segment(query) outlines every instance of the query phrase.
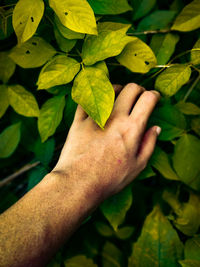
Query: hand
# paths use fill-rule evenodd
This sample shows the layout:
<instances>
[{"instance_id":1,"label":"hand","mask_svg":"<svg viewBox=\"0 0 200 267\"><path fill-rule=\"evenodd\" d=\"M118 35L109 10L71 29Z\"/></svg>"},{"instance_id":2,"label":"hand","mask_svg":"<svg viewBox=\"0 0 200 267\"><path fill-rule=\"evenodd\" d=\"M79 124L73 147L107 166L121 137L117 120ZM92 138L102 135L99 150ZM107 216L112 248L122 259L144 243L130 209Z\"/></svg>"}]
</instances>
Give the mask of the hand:
<instances>
[{"instance_id":1,"label":"hand","mask_svg":"<svg viewBox=\"0 0 200 267\"><path fill-rule=\"evenodd\" d=\"M52 172L61 174L67 177L69 172L72 177L79 177L77 183L81 182L88 187L88 193L98 198L99 202L123 189L127 185L145 168L149 159L153 152L158 135L161 129L156 126L149 129L145 132L148 119L160 98L160 94L156 91L148 91L136 84L130 83L123 88L119 85L114 86L116 93L121 90L115 102L113 110L104 130L100 129L98 125L87 115L80 105L77 108L76 114L65 144L63 148L58 162Z\"/></svg>"}]
</instances>

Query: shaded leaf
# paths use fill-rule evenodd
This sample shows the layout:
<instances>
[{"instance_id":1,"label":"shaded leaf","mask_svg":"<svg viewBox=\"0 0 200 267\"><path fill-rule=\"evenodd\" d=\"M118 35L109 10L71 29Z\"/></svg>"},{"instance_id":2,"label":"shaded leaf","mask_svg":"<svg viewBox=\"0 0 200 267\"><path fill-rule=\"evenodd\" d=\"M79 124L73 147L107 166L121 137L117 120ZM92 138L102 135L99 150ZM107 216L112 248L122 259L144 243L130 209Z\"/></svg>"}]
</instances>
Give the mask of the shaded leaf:
<instances>
[{"instance_id":1,"label":"shaded leaf","mask_svg":"<svg viewBox=\"0 0 200 267\"><path fill-rule=\"evenodd\" d=\"M192 238L187 240L185 244L184 251L184 253L185 259L196 260L200 261L200 236L196 236Z\"/></svg>"},{"instance_id":2,"label":"shaded leaf","mask_svg":"<svg viewBox=\"0 0 200 267\"><path fill-rule=\"evenodd\" d=\"M61 51L66 52L72 51L71 50L76 44L77 40L72 40L64 38L60 33L56 27L54 29L54 33L56 40L57 43Z\"/></svg>"},{"instance_id":3,"label":"shaded leaf","mask_svg":"<svg viewBox=\"0 0 200 267\"><path fill-rule=\"evenodd\" d=\"M196 65L200 64L200 40L199 38L192 49L194 49L194 51L191 51L191 63L195 65ZM196 52L195 50L196 48Z\"/></svg>"},{"instance_id":4,"label":"shaded leaf","mask_svg":"<svg viewBox=\"0 0 200 267\"><path fill-rule=\"evenodd\" d=\"M122 265L122 253L115 245L110 242L107 241L103 247L102 254L102 266L105 267L121 267Z\"/></svg>"},{"instance_id":5,"label":"shaded leaf","mask_svg":"<svg viewBox=\"0 0 200 267\"><path fill-rule=\"evenodd\" d=\"M39 108L36 100L34 96L28 91L23 87L20 85L9 85L8 88L8 97L10 105L12 106L15 111L21 115L29 117L38 117L39 115Z\"/></svg>"},{"instance_id":6,"label":"shaded leaf","mask_svg":"<svg viewBox=\"0 0 200 267\"><path fill-rule=\"evenodd\" d=\"M13 74L15 70L16 65L15 64L12 59L8 57L9 52L0 52L0 79L1 81L2 79L3 83L7 83L10 78Z\"/></svg>"},{"instance_id":7,"label":"shaded leaf","mask_svg":"<svg viewBox=\"0 0 200 267\"><path fill-rule=\"evenodd\" d=\"M28 176L28 185L27 189L28 191L30 190L40 182L48 172L43 166L38 166L32 170L31 171Z\"/></svg>"},{"instance_id":8,"label":"shaded leaf","mask_svg":"<svg viewBox=\"0 0 200 267\"><path fill-rule=\"evenodd\" d=\"M137 20L143 17L149 13L155 5L156 4L156 0L132 0L133 6L133 20Z\"/></svg>"},{"instance_id":9,"label":"shaded leaf","mask_svg":"<svg viewBox=\"0 0 200 267\"><path fill-rule=\"evenodd\" d=\"M99 234L101 234L103 236L108 237L113 236L114 232L112 228L105 223L104 223L100 221L95 221L94 223L97 230Z\"/></svg>"},{"instance_id":10,"label":"shaded leaf","mask_svg":"<svg viewBox=\"0 0 200 267\"><path fill-rule=\"evenodd\" d=\"M64 263L65 267L78 267L82 266L87 267L97 267L97 265L93 263L92 259L87 258L85 255L78 255L66 260L65 261Z\"/></svg>"},{"instance_id":11,"label":"shaded leaf","mask_svg":"<svg viewBox=\"0 0 200 267\"><path fill-rule=\"evenodd\" d=\"M116 237L122 240L125 240L131 237L131 236L135 230L135 228L131 226L126 226L119 228L115 233Z\"/></svg>"},{"instance_id":12,"label":"shaded leaf","mask_svg":"<svg viewBox=\"0 0 200 267\"><path fill-rule=\"evenodd\" d=\"M152 169L149 163L146 168L138 175L136 179L139 180L141 180L149 178L156 175L156 174Z\"/></svg>"},{"instance_id":13,"label":"shaded leaf","mask_svg":"<svg viewBox=\"0 0 200 267\"><path fill-rule=\"evenodd\" d=\"M197 118L192 119L191 124L192 130L197 134L200 136L200 118L199 117Z\"/></svg>"},{"instance_id":14,"label":"shaded leaf","mask_svg":"<svg viewBox=\"0 0 200 267\"><path fill-rule=\"evenodd\" d=\"M52 56L56 54L56 52L54 48L44 40L40 37L33 37L24 43L19 46L14 47L11 51L10 56L13 61L17 64L23 68L34 68L39 67L46 63Z\"/></svg>"},{"instance_id":15,"label":"shaded leaf","mask_svg":"<svg viewBox=\"0 0 200 267\"><path fill-rule=\"evenodd\" d=\"M72 90L72 97L74 101L82 106L89 116L91 116L100 127L103 128L105 124L111 113L113 107L115 94L113 87L104 71L100 69L93 67L87 67L80 72L75 78Z\"/></svg>"},{"instance_id":16,"label":"shaded leaf","mask_svg":"<svg viewBox=\"0 0 200 267\"><path fill-rule=\"evenodd\" d=\"M50 139L43 143L42 144L40 139L37 139L37 140L34 145L33 151L37 160L39 160L44 166L48 166L52 159L55 147L55 140L52 138Z\"/></svg>"},{"instance_id":17,"label":"shaded leaf","mask_svg":"<svg viewBox=\"0 0 200 267\"><path fill-rule=\"evenodd\" d=\"M184 114L189 115L200 115L200 108L196 105L192 103L188 102L180 101L174 106L177 108Z\"/></svg>"},{"instance_id":18,"label":"shaded leaf","mask_svg":"<svg viewBox=\"0 0 200 267\"><path fill-rule=\"evenodd\" d=\"M8 94L7 90L7 86L5 85L0 85L0 118L4 115L9 105Z\"/></svg>"},{"instance_id":19,"label":"shaded leaf","mask_svg":"<svg viewBox=\"0 0 200 267\"><path fill-rule=\"evenodd\" d=\"M199 267L200 265L200 261L194 260L183 260L178 262L180 263L182 267Z\"/></svg>"}]
</instances>

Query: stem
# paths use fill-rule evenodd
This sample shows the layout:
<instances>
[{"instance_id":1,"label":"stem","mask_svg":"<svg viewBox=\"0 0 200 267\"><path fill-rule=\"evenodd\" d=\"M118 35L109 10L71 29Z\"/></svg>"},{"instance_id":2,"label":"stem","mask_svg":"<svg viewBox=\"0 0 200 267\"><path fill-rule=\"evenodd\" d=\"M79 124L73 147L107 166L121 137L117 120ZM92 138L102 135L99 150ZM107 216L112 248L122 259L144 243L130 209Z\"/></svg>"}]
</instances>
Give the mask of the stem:
<instances>
[{"instance_id":1,"label":"stem","mask_svg":"<svg viewBox=\"0 0 200 267\"><path fill-rule=\"evenodd\" d=\"M140 32L128 33L127 35L131 36L138 35L154 34L159 33L167 33L172 31L169 29L165 30L156 30L146 31Z\"/></svg>"},{"instance_id":2,"label":"stem","mask_svg":"<svg viewBox=\"0 0 200 267\"><path fill-rule=\"evenodd\" d=\"M183 99L183 102L185 102L191 93L192 91L195 87L198 82L199 82L200 78L200 74L199 74L189 89L185 95Z\"/></svg>"},{"instance_id":3,"label":"stem","mask_svg":"<svg viewBox=\"0 0 200 267\"><path fill-rule=\"evenodd\" d=\"M170 65L171 63L172 62L176 59L187 54L188 53L194 51L200 51L200 48L192 48L194 49L187 50L179 54L172 59L169 63Z\"/></svg>"}]
</instances>

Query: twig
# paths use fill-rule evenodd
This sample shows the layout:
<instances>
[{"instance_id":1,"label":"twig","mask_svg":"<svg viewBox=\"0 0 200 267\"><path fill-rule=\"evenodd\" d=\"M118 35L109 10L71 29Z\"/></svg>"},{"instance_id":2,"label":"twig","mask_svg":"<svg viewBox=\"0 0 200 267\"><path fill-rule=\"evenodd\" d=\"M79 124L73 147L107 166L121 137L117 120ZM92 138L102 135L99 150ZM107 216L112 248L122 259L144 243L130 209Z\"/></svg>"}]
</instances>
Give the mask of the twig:
<instances>
[{"instance_id":1,"label":"twig","mask_svg":"<svg viewBox=\"0 0 200 267\"><path fill-rule=\"evenodd\" d=\"M138 32L128 33L129 36L140 35L152 34L161 33L167 33L172 31L169 29L165 30L167 29L164 30L154 30L148 31Z\"/></svg>"},{"instance_id":2,"label":"twig","mask_svg":"<svg viewBox=\"0 0 200 267\"><path fill-rule=\"evenodd\" d=\"M40 163L40 161L38 161L31 164L28 164L24 166L20 169L14 173L8 176L0 181L0 188L4 186L12 181L19 176L23 174L33 168L39 165Z\"/></svg>"},{"instance_id":3,"label":"twig","mask_svg":"<svg viewBox=\"0 0 200 267\"><path fill-rule=\"evenodd\" d=\"M195 87L199 81L200 80L200 76L199 74L187 92L184 97L183 100L185 102L191 93L192 91Z\"/></svg>"}]
</instances>

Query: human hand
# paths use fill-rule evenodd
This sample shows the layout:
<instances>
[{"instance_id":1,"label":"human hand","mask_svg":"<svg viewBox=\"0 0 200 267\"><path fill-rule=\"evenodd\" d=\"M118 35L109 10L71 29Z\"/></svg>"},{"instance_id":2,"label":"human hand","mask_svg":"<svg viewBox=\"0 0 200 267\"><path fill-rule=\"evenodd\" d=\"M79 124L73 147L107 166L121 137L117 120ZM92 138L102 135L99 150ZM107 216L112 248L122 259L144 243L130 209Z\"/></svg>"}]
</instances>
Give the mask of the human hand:
<instances>
[{"instance_id":1,"label":"human hand","mask_svg":"<svg viewBox=\"0 0 200 267\"><path fill-rule=\"evenodd\" d=\"M120 191L134 179L145 167L149 159L153 152L157 138L161 129L156 126L152 127L146 131L147 122L161 95L156 91L148 91L136 84L130 83L123 88L119 85L114 86L116 92L120 92L115 102L113 110L104 130L100 129L98 125L87 115L80 105L78 105L74 120L61 153L59 160L52 172L61 174L67 177L72 175L77 183L84 183L88 189L89 194L95 196L100 203L106 198Z\"/></svg>"}]
</instances>

